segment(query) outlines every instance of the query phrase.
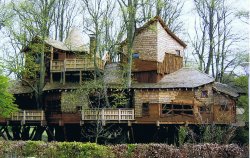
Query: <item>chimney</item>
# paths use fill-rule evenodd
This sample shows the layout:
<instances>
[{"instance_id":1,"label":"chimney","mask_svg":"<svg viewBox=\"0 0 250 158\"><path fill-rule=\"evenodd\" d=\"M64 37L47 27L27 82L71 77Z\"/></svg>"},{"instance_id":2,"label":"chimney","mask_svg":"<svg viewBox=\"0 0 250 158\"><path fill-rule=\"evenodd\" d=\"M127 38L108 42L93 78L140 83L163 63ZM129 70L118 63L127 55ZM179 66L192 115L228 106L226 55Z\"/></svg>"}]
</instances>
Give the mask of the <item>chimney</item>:
<instances>
[{"instance_id":1,"label":"chimney","mask_svg":"<svg viewBox=\"0 0 250 158\"><path fill-rule=\"evenodd\" d=\"M89 34L90 40L90 54L92 54L93 56L95 49L96 39L95 34Z\"/></svg>"}]
</instances>

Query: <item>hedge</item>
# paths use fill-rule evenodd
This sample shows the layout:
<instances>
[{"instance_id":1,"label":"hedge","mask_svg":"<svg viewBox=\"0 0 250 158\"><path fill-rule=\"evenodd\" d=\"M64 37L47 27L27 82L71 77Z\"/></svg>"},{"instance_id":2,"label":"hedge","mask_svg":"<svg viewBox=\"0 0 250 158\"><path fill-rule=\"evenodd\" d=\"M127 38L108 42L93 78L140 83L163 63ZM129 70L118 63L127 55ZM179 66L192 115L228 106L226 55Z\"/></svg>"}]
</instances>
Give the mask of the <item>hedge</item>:
<instances>
[{"instance_id":1,"label":"hedge","mask_svg":"<svg viewBox=\"0 0 250 158\"><path fill-rule=\"evenodd\" d=\"M162 158L166 157L173 158L189 158L193 157L216 158L232 157L243 158L248 157L249 151L249 147L240 147L235 144L222 145L216 144L185 144L181 147L177 147L165 144L128 144L108 145L106 146L102 145L98 145L94 143L68 142L54 142L30 141L0 141L0 157L25 157L58 158L77 158L81 157L88 158L112 158L116 157L121 158L146 158L151 157Z\"/></svg>"}]
</instances>

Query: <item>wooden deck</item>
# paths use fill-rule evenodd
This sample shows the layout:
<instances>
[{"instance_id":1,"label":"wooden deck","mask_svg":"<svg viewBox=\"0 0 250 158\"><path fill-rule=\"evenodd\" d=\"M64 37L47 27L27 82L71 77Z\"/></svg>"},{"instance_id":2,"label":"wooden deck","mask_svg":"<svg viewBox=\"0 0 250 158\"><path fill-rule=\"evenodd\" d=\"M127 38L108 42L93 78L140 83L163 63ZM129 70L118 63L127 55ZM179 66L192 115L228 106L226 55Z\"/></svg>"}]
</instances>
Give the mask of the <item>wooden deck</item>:
<instances>
[{"instance_id":1,"label":"wooden deck","mask_svg":"<svg viewBox=\"0 0 250 158\"><path fill-rule=\"evenodd\" d=\"M116 123L132 121L134 121L134 109L86 109L82 110L82 121L106 121Z\"/></svg>"},{"instance_id":2,"label":"wooden deck","mask_svg":"<svg viewBox=\"0 0 250 158\"><path fill-rule=\"evenodd\" d=\"M94 62L92 58L82 58L80 59L74 59L56 60L51 60L50 63L50 71L53 72L71 71L84 71L93 70L95 69ZM104 69L104 64L105 64L101 59L97 59L96 62L98 68L102 70Z\"/></svg>"},{"instance_id":3,"label":"wooden deck","mask_svg":"<svg viewBox=\"0 0 250 158\"><path fill-rule=\"evenodd\" d=\"M43 110L20 110L19 112L13 113L12 114L9 120L13 122L14 121L18 121L19 123L19 121L23 124L28 123L26 122L39 123L41 122L42 124L45 120L45 115Z\"/></svg>"}]
</instances>

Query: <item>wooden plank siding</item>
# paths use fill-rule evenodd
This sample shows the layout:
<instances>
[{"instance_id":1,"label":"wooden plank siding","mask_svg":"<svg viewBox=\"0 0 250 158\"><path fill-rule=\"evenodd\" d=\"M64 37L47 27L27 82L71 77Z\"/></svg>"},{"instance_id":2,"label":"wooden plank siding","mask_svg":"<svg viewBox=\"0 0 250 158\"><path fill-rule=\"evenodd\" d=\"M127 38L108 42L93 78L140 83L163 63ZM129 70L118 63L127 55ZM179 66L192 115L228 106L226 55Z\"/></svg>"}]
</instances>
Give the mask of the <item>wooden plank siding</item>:
<instances>
[{"instance_id":1,"label":"wooden plank siding","mask_svg":"<svg viewBox=\"0 0 250 158\"><path fill-rule=\"evenodd\" d=\"M157 66L157 73L164 74L168 74L176 71L183 67L183 58L180 56L174 54L166 53L165 52L165 56L164 59L162 63L158 63Z\"/></svg>"},{"instance_id":2,"label":"wooden plank siding","mask_svg":"<svg viewBox=\"0 0 250 158\"><path fill-rule=\"evenodd\" d=\"M137 88L134 92L134 100L135 118L135 122L140 124L149 123L154 124L157 122L161 124L181 124L185 123L194 124L198 124L202 123L206 124L208 123L225 124L236 123L235 114L235 102L231 97L227 97L223 94L218 94L212 90L212 83L203 87L193 89L160 89L144 89L138 90ZM162 105L172 105L172 109L167 109L170 111L167 113L163 113ZM142 104L148 104L148 111L147 115L143 114L145 110ZM208 97L201 97L204 90L208 91ZM223 105L227 105L227 109L224 110L220 108ZM183 107L180 109L177 107Z\"/></svg>"},{"instance_id":3,"label":"wooden plank siding","mask_svg":"<svg viewBox=\"0 0 250 158\"><path fill-rule=\"evenodd\" d=\"M60 126L63 126L65 124L80 124L81 119L81 115L80 112L73 113L69 113L53 112L49 112L47 115L47 120L48 124L56 124Z\"/></svg>"},{"instance_id":4,"label":"wooden plank siding","mask_svg":"<svg viewBox=\"0 0 250 158\"><path fill-rule=\"evenodd\" d=\"M163 75L157 73L157 71L144 71L142 72L133 72L133 79L135 82L148 83L154 83L158 82L162 79Z\"/></svg>"},{"instance_id":5,"label":"wooden plank siding","mask_svg":"<svg viewBox=\"0 0 250 158\"><path fill-rule=\"evenodd\" d=\"M168 74L176 71L183 67L183 58L177 55L168 53L165 53L165 56L163 62L150 61L146 61L138 59L133 59L133 64L132 68L133 76L134 81L138 82L147 83L156 83L160 81L165 74Z\"/></svg>"}]
</instances>

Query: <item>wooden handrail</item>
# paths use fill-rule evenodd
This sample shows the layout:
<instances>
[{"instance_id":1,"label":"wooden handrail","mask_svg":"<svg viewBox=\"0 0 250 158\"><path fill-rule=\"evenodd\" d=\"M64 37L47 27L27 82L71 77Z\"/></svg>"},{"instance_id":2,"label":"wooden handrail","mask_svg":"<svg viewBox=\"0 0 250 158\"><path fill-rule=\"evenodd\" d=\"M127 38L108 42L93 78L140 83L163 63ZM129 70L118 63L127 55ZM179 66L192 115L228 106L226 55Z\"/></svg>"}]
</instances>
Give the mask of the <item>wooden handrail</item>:
<instances>
[{"instance_id":1,"label":"wooden handrail","mask_svg":"<svg viewBox=\"0 0 250 158\"><path fill-rule=\"evenodd\" d=\"M72 59L58 60L51 60L50 69L53 71L66 71L72 69L77 69L86 70L93 69L95 68L93 58L86 57L88 58L76 58ZM98 58L96 61L97 67L100 69L104 69L104 62L100 59Z\"/></svg>"},{"instance_id":2,"label":"wooden handrail","mask_svg":"<svg viewBox=\"0 0 250 158\"><path fill-rule=\"evenodd\" d=\"M45 115L43 110L21 110L21 111L13 113L12 112L11 119L9 120L14 121L25 121L23 122L28 121L44 121L45 119Z\"/></svg>"},{"instance_id":3,"label":"wooden handrail","mask_svg":"<svg viewBox=\"0 0 250 158\"><path fill-rule=\"evenodd\" d=\"M96 120L109 121L113 120L114 121L125 121L134 120L134 109L108 109L105 108L101 109L83 109L82 112L82 120Z\"/></svg>"}]
</instances>

